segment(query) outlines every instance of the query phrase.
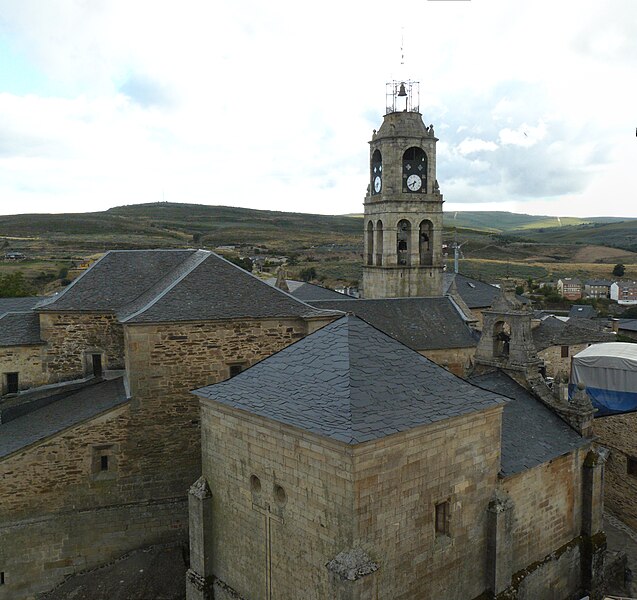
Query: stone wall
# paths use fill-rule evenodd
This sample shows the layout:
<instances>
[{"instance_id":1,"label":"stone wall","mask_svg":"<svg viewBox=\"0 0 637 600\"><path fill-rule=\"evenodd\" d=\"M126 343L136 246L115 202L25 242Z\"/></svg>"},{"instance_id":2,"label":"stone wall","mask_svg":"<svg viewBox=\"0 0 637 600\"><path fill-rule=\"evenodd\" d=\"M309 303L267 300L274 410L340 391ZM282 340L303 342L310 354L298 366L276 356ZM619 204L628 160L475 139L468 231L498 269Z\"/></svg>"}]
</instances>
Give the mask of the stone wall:
<instances>
[{"instance_id":1,"label":"stone wall","mask_svg":"<svg viewBox=\"0 0 637 600\"><path fill-rule=\"evenodd\" d=\"M0 600L33 600L37 593L46 591L63 581L66 576L103 565L133 550L156 544L178 541L187 543L187 507L184 499L166 499L119 506L107 506L77 511L73 510L20 520L0 521L0 570L4 573L5 584L0 586Z\"/></svg>"},{"instance_id":2,"label":"stone wall","mask_svg":"<svg viewBox=\"0 0 637 600\"><path fill-rule=\"evenodd\" d=\"M637 413L624 414L599 417L594 420L594 431L598 439L599 444L610 449L610 454L606 464L605 495L605 502L607 509L631 527L637 530L637 474L630 474L628 466L629 459L637 460Z\"/></svg>"},{"instance_id":3,"label":"stone wall","mask_svg":"<svg viewBox=\"0 0 637 600\"><path fill-rule=\"evenodd\" d=\"M420 353L437 364L447 369L453 373L461 377L466 377L471 369L476 348L472 347L469 348L458 348L442 349L421 351Z\"/></svg>"},{"instance_id":4,"label":"stone wall","mask_svg":"<svg viewBox=\"0 0 637 600\"><path fill-rule=\"evenodd\" d=\"M117 320L116 315L105 313L40 313L41 338L47 343L44 349L44 360L49 383L80 378L91 372L90 354L102 354L102 364L104 369L121 369L124 365L124 344L123 327Z\"/></svg>"},{"instance_id":5,"label":"stone wall","mask_svg":"<svg viewBox=\"0 0 637 600\"><path fill-rule=\"evenodd\" d=\"M269 420L245 413L239 419L229 408L202 402L202 437L203 475L209 482L213 502L212 526L205 533L211 535L212 573L240 595L251 600L265 598L266 574L271 577L272 598L297 598L301 589L305 600L333 598L325 564L353 543L353 483L351 450L347 445L320 438ZM271 561L266 560L268 543L271 549ZM276 491L280 485L286 497Z\"/></svg>"},{"instance_id":6,"label":"stone wall","mask_svg":"<svg viewBox=\"0 0 637 600\"><path fill-rule=\"evenodd\" d=\"M125 329L127 366L130 380L132 403L130 437L127 453L141 482L137 491L148 497L162 494L185 495L188 488L201 474L201 458L198 399L190 391L226 379L230 376L230 365L237 364L248 367L305 336L309 323L300 319L254 320L146 325L127 325Z\"/></svg>"},{"instance_id":7,"label":"stone wall","mask_svg":"<svg viewBox=\"0 0 637 600\"><path fill-rule=\"evenodd\" d=\"M546 375L550 377L570 377L571 360L574 355L587 348L591 344L587 343L582 343L569 346L568 357L561 357L561 346L552 346L538 352L538 356L543 360L546 366Z\"/></svg>"},{"instance_id":8,"label":"stone wall","mask_svg":"<svg viewBox=\"0 0 637 600\"><path fill-rule=\"evenodd\" d=\"M130 463L122 453L128 435L129 405L123 405L111 411L12 454L0 460L0 473L2 477L2 493L0 497L0 522L53 513L68 509L71 504L77 509L114 504L121 494L122 479L130 472ZM102 449L109 449L109 471L103 473L97 470L94 461Z\"/></svg>"},{"instance_id":9,"label":"stone wall","mask_svg":"<svg viewBox=\"0 0 637 600\"><path fill-rule=\"evenodd\" d=\"M6 394L6 378L5 374L11 372L18 372L18 379L19 389L23 390L42 385L46 383L46 375L44 371L42 356L43 352L43 346L40 345L36 346L20 346L0 347L0 376L2 376L1 389L0 394Z\"/></svg>"},{"instance_id":10,"label":"stone wall","mask_svg":"<svg viewBox=\"0 0 637 600\"><path fill-rule=\"evenodd\" d=\"M521 598L542 598L561 600L576 592L580 586L579 550L570 550L582 531L582 468L587 449L582 449L504 479L500 485L513 501L511 541L512 572L516 583L520 585ZM538 586L545 586L542 596L535 595ZM521 585L533 573L533 578ZM531 590L526 595L522 593L525 589ZM540 575L534 572L541 569Z\"/></svg>"},{"instance_id":11,"label":"stone wall","mask_svg":"<svg viewBox=\"0 0 637 600\"><path fill-rule=\"evenodd\" d=\"M472 598L484 592L487 578L481 569L465 578L466 565L486 564L486 508L496 485L499 466L500 407L401 433L354 448L278 423L206 401L202 402L202 434L203 472L212 492L211 541L212 573L241 596L250 599L266 597L264 586L269 579L273 598L295 598L302 589L304 600L369 597L358 593L350 596L345 588L358 585L379 598L417 599L427 597ZM334 581L325 565L340 552L360 546L381 568L361 582ZM450 501L450 536L436 536L434 529L435 504Z\"/></svg>"}]
</instances>

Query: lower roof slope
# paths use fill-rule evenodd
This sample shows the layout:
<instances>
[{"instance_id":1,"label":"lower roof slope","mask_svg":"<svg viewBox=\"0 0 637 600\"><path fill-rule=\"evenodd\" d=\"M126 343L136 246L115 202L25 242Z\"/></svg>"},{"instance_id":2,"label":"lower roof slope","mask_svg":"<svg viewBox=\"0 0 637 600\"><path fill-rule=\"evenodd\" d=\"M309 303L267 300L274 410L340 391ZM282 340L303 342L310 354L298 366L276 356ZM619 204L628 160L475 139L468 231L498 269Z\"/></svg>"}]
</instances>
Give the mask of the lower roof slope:
<instances>
[{"instance_id":1,"label":"lower roof slope","mask_svg":"<svg viewBox=\"0 0 637 600\"><path fill-rule=\"evenodd\" d=\"M127 396L122 378L116 378L85 387L66 395L59 400L0 425L0 459L21 449L79 424L107 411L127 401Z\"/></svg>"},{"instance_id":2,"label":"lower roof slope","mask_svg":"<svg viewBox=\"0 0 637 600\"><path fill-rule=\"evenodd\" d=\"M4 298L0 298L0 316L10 312L23 312L31 310L38 303L46 299L47 298L42 297L33 296L31 297Z\"/></svg>"},{"instance_id":3,"label":"lower roof slope","mask_svg":"<svg viewBox=\"0 0 637 600\"><path fill-rule=\"evenodd\" d=\"M458 292L469 308L486 308L492 306L496 298L500 293L500 289L494 285L457 273L449 272L445 272L443 279L443 293L447 294L454 280ZM525 304L529 304L529 299L516 294L517 299Z\"/></svg>"},{"instance_id":4,"label":"lower roof slope","mask_svg":"<svg viewBox=\"0 0 637 600\"><path fill-rule=\"evenodd\" d=\"M469 348L477 346L477 338L453 302L447 297L423 297L419 298L363 299L346 298L341 300L319 301L308 301L315 307L351 312L402 343L417 351L454 348Z\"/></svg>"},{"instance_id":5,"label":"lower roof slope","mask_svg":"<svg viewBox=\"0 0 637 600\"><path fill-rule=\"evenodd\" d=\"M539 465L578 448L590 444L590 440L582 437L565 422L523 387L501 371L495 371L471 378L471 382L483 388L511 399L504 407L502 423L501 472L503 476L509 476Z\"/></svg>"},{"instance_id":6,"label":"lower roof slope","mask_svg":"<svg viewBox=\"0 0 637 600\"><path fill-rule=\"evenodd\" d=\"M362 443L426 424L474 412L504 403L504 399L498 395L469 384L355 316L346 315L228 380L193 392L204 398L306 430L348 444Z\"/></svg>"},{"instance_id":7,"label":"lower roof slope","mask_svg":"<svg viewBox=\"0 0 637 600\"><path fill-rule=\"evenodd\" d=\"M37 345L45 343L41 340L40 329L39 314L31 312L13 312L0 315L0 347L13 346Z\"/></svg>"},{"instance_id":8,"label":"lower roof slope","mask_svg":"<svg viewBox=\"0 0 637 600\"><path fill-rule=\"evenodd\" d=\"M535 346L538 351L554 346L570 345L586 343L595 343L615 341L616 337L606 326L607 322L598 320L571 318L567 322L553 316L549 316L541 321L539 325L533 329L532 334Z\"/></svg>"}]
</instances>

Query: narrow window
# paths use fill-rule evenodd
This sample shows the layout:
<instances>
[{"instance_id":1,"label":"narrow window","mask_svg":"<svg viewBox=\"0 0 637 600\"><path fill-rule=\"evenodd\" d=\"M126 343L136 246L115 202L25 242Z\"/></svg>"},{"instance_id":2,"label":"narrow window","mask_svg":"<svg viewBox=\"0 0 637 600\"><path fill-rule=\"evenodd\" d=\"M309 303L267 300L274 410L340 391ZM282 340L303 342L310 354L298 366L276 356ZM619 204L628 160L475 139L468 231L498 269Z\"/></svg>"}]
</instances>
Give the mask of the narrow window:
<instances>
[{"instance_id":1,"label":"narrow window","mask_svg":"<svg viewBox=\"0 0 637 600\"><path fill-rule=\"evenodd\" d=\"M367 235L366 239L367 247L367 265L373 265L373 241L374 237L373 222L369 220L367 228Z\"/></svg>"},{"instance_id":2,"label":"narrow window","mask_svg":"<svg viewBox=\"0 0 637 600\"><path fill-rule=\"evenodd\" d=\"M19 390L19 375L16 371L11 373L6 373L6 393L10 394L13 393L17 393Z\"/></svg>"},{"instance_id":3,"label":"narrow window","mask_svg":"<svg viewBox=\"0 0 637 600\"><path fill-rule=\"evenodd\" d=\"M404 219L398 222L397 227L397 245L396 249L397 257L397 264L407 266L410 264L411 244L411 223Z\"/></svg>"},{"instance_id":4,"label":"narrow window","mask_svg":"<svg viewBox=\"0 0 637 600\"><path fill-rule=\"evenodd\" d=\"M103 375L102 358L101 354L91 354L92 362L92 369L94 377L100 377Z\"/></svg>"},{"instance_id":5,"label":"narrow window","mask_svg":"<svg viewBox=\"0 0 637 600\"><path fill-rule=\"evenodd\" d=\"M382 266L383 262L383 224L381 220L378 220L376 227L376 240L375 244L376 266Z\"/></svg>"},{"instance_id":6,"label":"narrow window","mask_svg":"<svg viewBox=\"0 0 637 600\"><path fill-rule=\"evenodd\" d=\"M4 585L5 583L5 574L4 572L0 572L0 585Z\"/></svg>"},{"instance_id":7,"label":"narrow window","mask_svg":"<svg viewBox=\"0 0 637 600\"><path fill-rule=\"evenodd\" d=\"M634 476L637 476L637 459L633 457L628 456L627 459L627 474Z\"/></svg>"},{"instance_id":8,"label":"narrow window","mask_svg":"<svg viewBox=\"0 0 637 600\"><path fill-rule=\"evenodd\" d=\"M561 357L564 358L568 358L569 356L569 346L567 345L565 346L561 346Z\"/></svg>"},{"instance_id":9,"label":"narrow window","mask_svg":"<svg viewBox=\"0 0 637 600\"><path fill-rule=\"evenodd\" d=\"M435 505L435 530L436 536L449 535L449 501L445 501Z\"/></svg>"},{"instance_id":10,"label":"narrow window","mask_svg":"<svg viewBox=\"0 0 637 600\"><path fill-rule=\"evenodd\" d=\"M229 367L230 378L232 378L239 374L244 370L244 366L240 364L234 364Z\"/></svg>"},{"instance_id":11,"label":"narrow window","mask_svg":"<svg viewBox=\"0 0 637 600\"><path fill-rule=\"evenodd\" d=\"M109 458L108 455L102 455L100 458L100 470L103 471L107 471L108 469Z\"/></svg>"}]
</instances>

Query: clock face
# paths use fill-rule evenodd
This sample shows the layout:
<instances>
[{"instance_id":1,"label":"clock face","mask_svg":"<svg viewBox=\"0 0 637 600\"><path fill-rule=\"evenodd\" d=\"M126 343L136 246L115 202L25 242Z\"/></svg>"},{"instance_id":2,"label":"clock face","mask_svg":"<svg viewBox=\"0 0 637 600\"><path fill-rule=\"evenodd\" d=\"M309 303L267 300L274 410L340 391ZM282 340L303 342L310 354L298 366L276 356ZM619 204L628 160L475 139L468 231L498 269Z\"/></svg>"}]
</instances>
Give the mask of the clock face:
<instances>
[{"instance_id":1,"label":"clock face","mask_svg":"<svg viewBox=\"0 0 637 600\"><path fill-rule=\"evenodd\" d=\"M381 186L381 180L380 176L376 176L374 180L374 189L376 193L380 192Z\"/></svg>"},{"instance_id":2,"label":"clock face","mask_svg":"<svg viewBox=\"0 0 637 600\"><path fill-rule=\"evenodd\" d=\"M422 180L420 176L416 174L411 174L407 179L407 186L410 191L419 191L422 185Z\"/></svg>"}]
</instances>

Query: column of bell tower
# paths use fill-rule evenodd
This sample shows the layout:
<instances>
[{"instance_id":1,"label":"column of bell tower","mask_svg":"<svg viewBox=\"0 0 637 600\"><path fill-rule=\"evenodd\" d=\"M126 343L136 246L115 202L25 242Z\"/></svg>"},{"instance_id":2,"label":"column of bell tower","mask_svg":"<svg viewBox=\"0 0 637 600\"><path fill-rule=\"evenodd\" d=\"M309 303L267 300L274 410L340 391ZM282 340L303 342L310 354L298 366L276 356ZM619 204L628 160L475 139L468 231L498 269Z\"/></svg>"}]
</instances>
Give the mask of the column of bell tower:
<instances>
[{"instance_id":1,"label":"column of bell tower","mask_svg":"<svg viewBox=\"0 0 637 600\"><path fill-rule=\"evenodd\" d=\"M430 296L441 296L443 267L442 248L442 210L443 198L436 179L436 139L432 126L426 127L418 108L411 99L417 82L393 82L388 84L390 105L379 130L374 132L370 144L370 182L364 204L364 231L363 298L388 298Z\"/></svg>"}]
</instances>

